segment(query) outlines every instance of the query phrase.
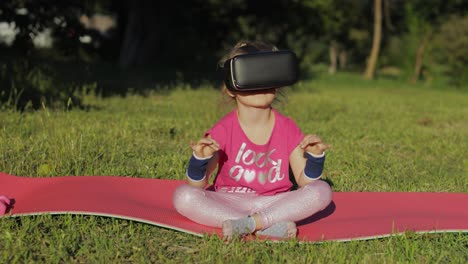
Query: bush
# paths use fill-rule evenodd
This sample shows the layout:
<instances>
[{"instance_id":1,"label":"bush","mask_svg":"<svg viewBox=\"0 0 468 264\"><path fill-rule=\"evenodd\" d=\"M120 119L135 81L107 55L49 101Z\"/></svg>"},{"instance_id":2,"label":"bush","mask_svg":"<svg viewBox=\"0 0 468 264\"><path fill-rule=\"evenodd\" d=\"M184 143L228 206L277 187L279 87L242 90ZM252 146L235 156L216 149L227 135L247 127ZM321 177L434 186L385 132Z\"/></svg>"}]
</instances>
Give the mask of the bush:
<instances>
[{"instance_id":1,"label":"bush","mask_svg":"<svg viewBox=\"0 0 468 264\"><path fill-rule=\"evenodd\" d=\"M450 76L454 84L459 86L468 85L468 17L453 15L446 22L442 23L434 38L435 54L437 60L441 63L446 63L448 70L446 74Z\"/></svg>"},{"instance_id":2,"label":"bush","mask_svg":"<svg viewBox=\"0 0 468 264\"><path fill-rule=\"evenodd\" d=\"M37 63L27 59L22 58L0 63L0 109L16 109L22 111L26 109L37 109L45 106L55 108L65 107L69 108L73 106L81 106L81 99L77 92L79 86L72 83L61 82L58 77L55 71L50 65Z\"/></svg>"}]
</instances>

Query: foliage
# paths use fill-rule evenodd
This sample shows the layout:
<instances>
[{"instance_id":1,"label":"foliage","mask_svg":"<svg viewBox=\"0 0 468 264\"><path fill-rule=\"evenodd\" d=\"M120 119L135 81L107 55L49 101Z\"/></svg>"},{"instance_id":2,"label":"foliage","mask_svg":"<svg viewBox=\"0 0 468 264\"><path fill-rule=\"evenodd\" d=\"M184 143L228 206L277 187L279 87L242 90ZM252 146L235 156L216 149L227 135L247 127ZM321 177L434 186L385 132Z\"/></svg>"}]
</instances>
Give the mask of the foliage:
<instances>
[{"instance_id":1,"label":"foliage","mask_svg":"<svg viewBox=\"0 0 468 264\"><path fill-rule=\"evenodd\" d=\"M428 41L429 36L432 32L432 21L429 20L432 15L427 13L433 10L417 1L406 1L400 8L404 10L404 22L403 33L397 36L393 36L388 39L387 44L388 49L387 58L388 58L387 63L398 67L402 70L402 75L400 78L408 80L414 73L415 64L418 48L422 43L424 41ZM427 51L426 53L426 61L427 59Z\"/></svg>"},{"instance_id":2,"label":"foliage","mask_svg":"<svg viewBox=\"0 0 468 264\"><path fill-rule=\"evenodd\" d=\"M51 29L55 37L56 42L54 47L68 55L76 54L79 42L78 39L84 29L79 22L79 15L88 11L89 1L66 1L54 0L50 1L40 0L14 0L10 1L0 1L0 21L14 22L19 32L15 39L14 48L19 49L26 54L33 48L32 42L32 38L47 28Z\"/></svg>"},{"instance_id":3,"label":"foliage","mask_svg":"<svg viewBox=\"0 0 468 264\"><path fill-rule=\"evenodd\" d=\"M316 10L320 23L316 25L320 29L316 29L320 35L320 41L324 42L327 46L333 45L342 50L348 50L351 54L355 62L360 61L360 65L367 55L371 40L369 31L372 27L370 23L372 14L368 11L372 5L372 1L350 0L334 0L330 1L324 0L306 0L301 3L310 10ZM327 56L326 58L321 57L321 61L328 60ZM323 53L328 54L328 50ZM312 62L316 64L317 60Z\"/></svg>"},{"instance_id":4,"label":"foliage","mask_svg":"<svg viewBox=\"0 0 468 264\"><path fill-rule=\"evenodd\" d=\"M1 87L0 92L0 109L14 108L22 111L28 109L36 109L47 106L47 107L68 108L81 105L81 99L76 92L80 88L77 84L60 82L54 70L45 64L40 64L31 60L22 59L18 59L8 63L0 63L0 83Z\"/></svg>"},{"instance_id":5,"label":"foliage","mask_svg":"<svg viewBox=\"0 0 468 264\"><path fill-rule=\"evenodd\" d=\"M253 1L245 0L225 1L219 0L157 1L101 0L96 1L24 0L0 1L0 21L14 22L19 32L12 47L0 47L0 53L13 54L18 58L4 58L2 54L0 81L1 85L0 100L1 107L10 107L16 104L23 109L29 100L34 108L40 107L41 100L52 106L57 101L59 105L70 98L78 103L78 97L71 95L77 86L92 83L107 94L124 94L130 90L152 89L170 83L211 84L220 82L216 67L218 61L238 40L262 38L275 44L281 49L292 49L299 56L302 79L316 78L320 72L316 69L330 63L330 47L335 47L337 52L342 51L347 65L345 70L362 72L371 46L373 1L367 0L305 0ZM457 39L452 43L444 42L444 34L448 36L460 26L454 19L447 19L453 15L459 18L468 10L468 2L461 0L430 0L400 1L386 0L384 5L389 12L384 17L386 25L391 21L393 26L384 28L379 64L380 72L396 79L406 79L413 74L418 50L426 42L423 59L426 80L439 79L446 76L466 76L466 54L452 45L464 45L461 39ZM80 24L79 15L97 13L116 15L118 28L107 37ZM53 30L54 44L52 51L45 51L48 67L37 62L32 38L47 28ZM55 65L57 61L68 63L68 67L50 67L49 61ZM95 40L90 43L80 43L80 37L90 36ZM40 76L47 80L42 83L30 80L31 76ZM458 77L453 80L461 85L466 81ZM84 76L81 71L94 71ZM27 76L23 81L17 76ZM64 78L70 83L61 83ZM61 68L70 70L64 73ZM50 87L44 88L45 82Z\"/></svg>"},{"instance_id":6,"label":"foliage","mask_svg":"<svg viewBox=\"0 0 468 264\"><path fill-rule=\"evenodd\" d=\"M448 20L442 23L435 37L436 55L439 62L448 65L448 70L447 74L452 77L453 82L457 85L461 86L462 85L468 86L468 16L463 17L459 16L451 16Z\"/></svg>"},{"instance_id":7,"label":"foliage","mask_svg":"<svg viewBox=\"0 0 468 264\"><path fill-rule=\"evenodd\" d=\"M84 70L79 68L84 60L92 55L85 54L84 49L79 40L80 36L86 32L79 20L79 15L88 12L92 5L89 1L58 1L15 0L11 1L0 1L0 22L14 22L18 33L11 48L0 45L0 109L15 108L20 110L31 109L37 109L45 106L50 107L66 108L81 105L81 99L78 90L82 90L83 82L81 72ZM54 40L52 50L34 48L33 38L47 29L51 30ZM74 68L64 75L63 69L69 69ZM70 66L63 67L64 62ZM77 75L70 79L70 75ZM56 63L63 64L57 67Z\"/></svg>"}]
</instances>

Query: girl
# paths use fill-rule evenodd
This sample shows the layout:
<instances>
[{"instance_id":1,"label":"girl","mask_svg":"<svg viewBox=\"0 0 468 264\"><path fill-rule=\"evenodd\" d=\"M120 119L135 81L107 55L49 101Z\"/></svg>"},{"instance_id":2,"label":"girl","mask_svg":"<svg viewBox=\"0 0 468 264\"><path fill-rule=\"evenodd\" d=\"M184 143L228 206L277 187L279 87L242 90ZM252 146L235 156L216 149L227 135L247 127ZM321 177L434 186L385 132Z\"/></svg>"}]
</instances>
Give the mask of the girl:
<instances>
[{"instance_id":1,"label":"girl","mask_svg":"<svg viewBox=\"0 0 468 264\"><path fill-rule=\"evenodd\" d=\"M273 89L251 92L232 92L223 87L224 91L235 100L237 107L206 132L203 138L191 146L193 152L186 174L188 184L178 187L173 196L173 203L179 213L200 224L222 228L224 237L229 240L234 237L253 233L276 238L294 238L297 231L295 222L306 218L327 207L332 198L331 189L326 182L319 180L322 174L325 157L324 151L330 147L315 135L304 135L293 121L272 108L277 90ZM264 42L239 42L220 63L238 55L262 51L278 51L275 47ZM214 191L205 189L217 165L218 171L214 183ZM289 178L289 166L300 189L291 191L293 184Z\"/></svg>"}]
</instances>

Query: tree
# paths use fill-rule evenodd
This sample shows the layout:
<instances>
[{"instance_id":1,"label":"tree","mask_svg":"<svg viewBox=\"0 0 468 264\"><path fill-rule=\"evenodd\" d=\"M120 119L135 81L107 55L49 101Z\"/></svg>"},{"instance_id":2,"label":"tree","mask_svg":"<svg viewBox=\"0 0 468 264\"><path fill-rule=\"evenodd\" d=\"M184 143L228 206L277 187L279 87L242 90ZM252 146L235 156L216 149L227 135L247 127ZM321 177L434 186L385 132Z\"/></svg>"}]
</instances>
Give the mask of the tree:
<instances>
[{"instance_id":1,"label":"tree","mask_svg":"<svg viewBox=\"0 0 468 264\"><path fill-rule=\"evenodd\" d=\"M77 45L79 45L79 39L80 33L84 30L79 21L79 14L84 13L89 11L91 4L87 1L66 1L54 0L48 1L26 0L14 0L10 1L0 1L0 21L14 22L18 32L13 47L26 53L32 50L32 38L48 27L54 32L54 36L58 42L55 48L64 48L60 51L70 51L70 49L76 50Z\"/></svg>"},{"instance_id":2,"label":"tree","mask_svg":"<svg viewBox=\"0 0 468 264\"><path fill-rule=\"evenodd\" d=\"M304 6L316 11L320 18L319 31L321 35L320 40L325 42L328 47L328 57L329 65L328 70L329 74L334 74L337 70L339 68L343 69L347 67L349 54L352 48L353 36L351 32L355 31L359 31L362 8L362 1L348 0L305 0L303 3Z\"/></svg>"},{"instance_id":3,"label":"tree","mask_svg":"<svg viewBox=\"0 0 468 264\"><path fill-rule=\"evenodd\" d=\"M451 77L454 84L459 86L468 84L468 16L451 15L445 22L443 22L435 34L434 40L434 44L438 60L446 65L447 71L447 75Z\"/></svg>"},{"instance_id":4,"label":"tree","mask_svg":"<svg viewBox=\"0 0 468 264\"><path fill-rule=\"evenodd\" d=\"M374 0L374 24L373 39L372 46L369 58L367 62L366 71L365 69L364 78L367 79L372 79L374 76L376 68L380 47L382 35L382 5L381 0Z\"/></svg>"},{"instance_id":5,"label":"tree","mask_svg":"<svg viewBox=\"0 0 468 264\"><path fill-rule=\"evenodd\" d=\"M119 60L119 65L125 68L137 65L141 65L157 59L157 52L159 49L159 45L162 41L163 35L161 31L163 28L168 26L167 21L165 24L164 20L167 16L164 13L164 5L160 5L158 1L127 1L123 3L122 10L125 11L120 13L120 16L125 18L125 23L122 28L123 34L123 38L120 51ZM124 21L122 18L119 21Z\"/></svg>"},{"instance_id":6,"label":"tree","mask_svg":"<svg viewBox=\"0 0 468 264\"><path fill-rule=\"evenodd\" d=\"M466 1L458 0L448 0L444 1L432 0L416 0L405 2L404 8L405 10L405 21L407 29L407 38L409 43L406 43L406 47L412 52L411 57L413 60L413 71L409 80L414 83L421 78L423 69L425 65L427 66L427 59L424 58L430 56L433 54L428 54L434 41L434 33L441 24L445 24L450 18L453 15L458 14L463 15L467 7ZM457 26L456 23L452 23L453 26Z\"/></svg>"},{"instance_id":7,"label":"tree","mask_svg":"<svg viewBox=\"0 0 468 264\"><path fill-rule=\"evenodd\" d=\"M79 14L86 12L88 5L87 1L63 1L55 0L47 1L25 0L13 0L11 1L0 1L0 21L13 22L18 33L11 47L0 47L0 68L3 68L0 72L0 105L8 107L15 107L22 110L29 105L33 108L38 108L45 104L49 106L54 105L61 106L75 104L79 104L80 100L74 94L77 85L63 82L65 74L61 74L49 64L40 59L33 45L33 38L48 28L54 34L54 53L50 52L48 58L55 56L62 58L67 58L77 62L79 55L79 37L83 28L79 22Z\"/></svg>"}]
</instances>

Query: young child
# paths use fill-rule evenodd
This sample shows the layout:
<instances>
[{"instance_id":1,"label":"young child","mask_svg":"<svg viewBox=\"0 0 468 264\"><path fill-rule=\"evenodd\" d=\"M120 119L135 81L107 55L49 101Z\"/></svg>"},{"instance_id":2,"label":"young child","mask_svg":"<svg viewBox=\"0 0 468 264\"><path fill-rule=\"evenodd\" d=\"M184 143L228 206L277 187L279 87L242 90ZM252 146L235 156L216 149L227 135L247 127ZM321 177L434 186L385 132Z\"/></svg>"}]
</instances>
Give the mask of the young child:
<instances>
[{"instance_id":1,"label":"young child","mask_svg":"<svg viewBox=\"0 0 468 264\"><path fill-rule=\"evenodd\" d=\"M237 107L223 118L205 133L204 137L191 145L193 152L187 171L188 184L178 187L173 197L174 206L179 213L200 224L222 228L224 237L229 240L236 236L254 233L275 238L292 238L296 236L296 222L308 217L327 207L332 198L331 187L320 179L325 159L325 150L329 148L317 135L304 135L292 120L271 107L277 91L273 89L251 92L231 92L224 87L224 91L235 100ZM278 51L275 47L264 42L239 42L224 59L223 62L238 55L261 51ZM218 172L214 182L214 191L206 189L210 177L218 165ZM290 191L293 185L288 176L290 166L299 189Z\"/></svg>"}]
</instances>

